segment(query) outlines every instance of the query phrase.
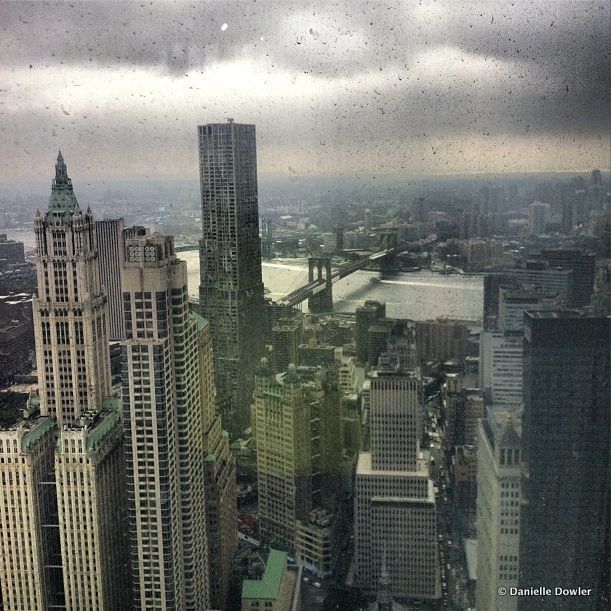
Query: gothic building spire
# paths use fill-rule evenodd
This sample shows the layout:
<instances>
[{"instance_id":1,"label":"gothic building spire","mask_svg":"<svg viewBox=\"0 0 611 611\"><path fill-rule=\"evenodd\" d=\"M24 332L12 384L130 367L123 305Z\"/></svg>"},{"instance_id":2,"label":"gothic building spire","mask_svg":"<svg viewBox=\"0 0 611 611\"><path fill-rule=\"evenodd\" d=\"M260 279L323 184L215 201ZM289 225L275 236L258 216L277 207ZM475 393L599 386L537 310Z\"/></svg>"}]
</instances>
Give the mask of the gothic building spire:
<instances>
[{"instance_id":1,"label":"gothic building spire","mask_svg":"<svg viewBox=\"0 0 611 611\"><path fill-rule=\"evenodd\" d=\"M53 221L61 224L69 220L73 214L80 212L79 204L74 194L71 180L68 175L67 167L60 149L55 167L55 177L52 183L52 190L46 217L48 221Z\"/></svg>"}]
</instances>

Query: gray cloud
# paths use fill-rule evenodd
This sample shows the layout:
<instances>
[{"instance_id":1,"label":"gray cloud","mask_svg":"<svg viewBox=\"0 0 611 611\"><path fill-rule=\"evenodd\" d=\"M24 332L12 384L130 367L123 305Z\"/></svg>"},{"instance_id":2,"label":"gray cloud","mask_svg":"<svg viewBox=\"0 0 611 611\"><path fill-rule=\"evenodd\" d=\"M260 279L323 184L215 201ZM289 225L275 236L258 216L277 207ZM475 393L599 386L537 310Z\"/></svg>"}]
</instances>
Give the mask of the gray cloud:
<instances>
[{"instance_id":1,"label":"gray cloud","mask_svg":"<svg viewBox=\"0 0 611 611\"><path fill-rule=\"evenodd\" d=\"M566 166L578 146L592 146L590 161L600 161L605 156L609 98L608 2L601 0L541 0L526 2L497 0L412 2L388 1L295 2L279 0L242 0L231 2L155 3L139 2L0 3L0 136L17 148L41 150L67 139L92 151L83 168L94 168L96 151L114 151L117 168L107 167L110 174L144 167L144 160L161 155L165 146L175 146L171 173L191 170L194 124L230 115L258 123L259 140L271 168L281 171L274 161L274 150L284 151L288 144L300 147L304 166L317 172L316 155L326 159L329 149L361 164L368 147L378 147L378 154L368 156L395 172L415 164L418 156L434 170L457 168L455 151L478 157L467 143L487 138L535 147L534 140L562 142L565 150L548 152ZM236 64L252 66L253 79L246 70L231 72ZM503 166L497 158L487 161L491 169ZM138 144L149 148L138 156ZM420 151L410 159L410 148ZM332 171L331 159L324 168Z\"/></svg>"}]
</instances>

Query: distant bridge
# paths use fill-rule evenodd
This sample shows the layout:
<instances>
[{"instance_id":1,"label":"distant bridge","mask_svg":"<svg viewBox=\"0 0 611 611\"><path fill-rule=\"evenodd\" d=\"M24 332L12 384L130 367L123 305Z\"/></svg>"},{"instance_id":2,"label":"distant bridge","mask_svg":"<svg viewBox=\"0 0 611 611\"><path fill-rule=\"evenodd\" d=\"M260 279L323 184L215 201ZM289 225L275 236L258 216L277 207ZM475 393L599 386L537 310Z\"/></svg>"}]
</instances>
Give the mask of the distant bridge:
<instances>
[{"instance_id":1,"label":"distant bridge","mask_svg":"<svg viewBox=\"0 0 611 611\"><path fill-rule=\"evenodd\" d=\"M333 284L358 270L362 269L373 262L379 262L381 270L393 268L395 256L397 249L397 233L387 233L380 237L381 250L363 257L355 261L350 261L341 265L335 269L331 270L331 256L314 256L308 258L308 283L296 289L275 302L279 306L292 307L308 299L308 307L311 312L320 312L331 311L333 303L332 290Z\"/></svg>"}]
</instances>

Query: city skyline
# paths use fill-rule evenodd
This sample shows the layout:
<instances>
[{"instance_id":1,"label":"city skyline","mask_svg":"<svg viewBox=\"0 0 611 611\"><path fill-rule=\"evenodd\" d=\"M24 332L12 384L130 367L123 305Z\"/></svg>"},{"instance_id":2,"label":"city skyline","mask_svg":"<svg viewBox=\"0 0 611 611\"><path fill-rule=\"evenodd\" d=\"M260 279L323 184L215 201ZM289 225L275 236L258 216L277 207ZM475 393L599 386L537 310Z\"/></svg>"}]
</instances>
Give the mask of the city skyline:
<instances>
[{"instance_id":1,"label":"city skyline","mask_svg":"<svg viewBox=\"0 0 611 611\"><path fill-rule=\"evenodd\" d=\"M0 1L0 417L0 608L8 610L133 611L405 611L409 609L503 611L611 609L610 526L611 153L608 120L611 95L608 0L417 0L224 0L127 2L120 0Z\"/></svg>"},{"instance_id":2,"label":"city skyline","mask_svg":"<svg viewBox=\"0 0 611 611\"><path fill-rule=\"evenodd\" d=\"M523 8L504 2L481 1L465 7L446 2L423 2L411 8L395 2L328 5L324 3L238 3L123 5L112 3L29 4L4 2L0 10L4 27L0 71L3 79L1 129L12 145L10 158L0 158L16 179L44 177L45 150L63 145L74 152L74 174L92 179L133 176L180 178L197 175L197 155L192 126L231 115L260 126L259 160L261 177L453 174L479 172L576 171L609 166L608 143L603 137L609 99L605 66L607 7L603 1L566 2L534 2Z\"/></svg>"}]
</instances>

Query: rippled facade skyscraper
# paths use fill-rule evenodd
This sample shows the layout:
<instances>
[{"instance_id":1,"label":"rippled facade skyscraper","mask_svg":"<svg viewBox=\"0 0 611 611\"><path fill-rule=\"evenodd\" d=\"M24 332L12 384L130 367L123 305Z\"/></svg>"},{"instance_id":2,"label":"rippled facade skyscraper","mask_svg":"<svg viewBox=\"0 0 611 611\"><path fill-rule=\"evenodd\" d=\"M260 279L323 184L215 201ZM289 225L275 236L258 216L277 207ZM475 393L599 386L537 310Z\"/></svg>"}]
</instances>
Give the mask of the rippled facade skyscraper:
<instances>
[{"instance_id":1,"label":"rippled facade skyscraper","mask_svg":"<svg viewBox=\"0 0 611 611\"><path fill-rule=\"evenodd\" d=\"M234 414L232 420L225 419L226 424L246 423L254 380L254 373L263 345L264 306L258 214L257 166L255 126L235 123L231 119L225 122L198 126L200 176L202 211L202 239L200 245L200 304L202 316L210 321L213 339L218 403L223 414Z\"/></svg>"}]
</instances>

